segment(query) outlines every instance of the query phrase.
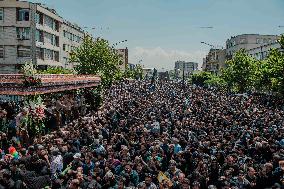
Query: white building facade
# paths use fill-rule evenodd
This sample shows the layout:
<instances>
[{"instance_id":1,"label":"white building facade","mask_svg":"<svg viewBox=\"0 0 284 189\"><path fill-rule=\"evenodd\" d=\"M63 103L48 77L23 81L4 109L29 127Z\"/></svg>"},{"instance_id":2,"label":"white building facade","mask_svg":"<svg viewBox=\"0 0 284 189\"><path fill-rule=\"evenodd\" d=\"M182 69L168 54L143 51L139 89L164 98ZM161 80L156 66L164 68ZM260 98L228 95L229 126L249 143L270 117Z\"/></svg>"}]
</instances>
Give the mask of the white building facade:
<instances>
[{"instance_id":1,"label":"white building facade","mask_svg":"<svg viewBox=\"0 0 284 189\"><path fill-rule=\"evenodd\" d=\"M232 59L232 58L234 54L235 53L241 49L243 49L247 50L259 47L264 45L267 44L276 43L279 38L279 36L275 35L269 35L251 34L244 34L240 35L234 36L229 39L227 39L226 44L226 59L228 60Z\"/></svg>"},{"instance_id":2,"label":"white building facade","mask_svg":"<svg viewBox=\"0 0 284 189\"><path fill-rule=\"evenodd\" d=\"M16 73L20 71L20 67L27 61L31 61L41 69L45 69L49 66L60 66L65 67L64 57L68 57L63 50L63 43L69 44L64 39L64 28L68 28L69 26L56 12L56 11L43 5L24 1L12 0L4 0L0 2L0 73ZM85 33L81 30L77 30L74 32L80 37L80 42L82 41L82 37ZM80 31L80 35L75 32ZM72 46L78 46L77 43Z\"/></svg>"},{"instance_id":3,"label":"white building facade","mask_svg":"<svg viewBox=\"0 0 284 189\"><path fill-rule=\"evenodd\" d=\"M266 59L266 58L268 55L270 50L273 49L280 49L281 47L279 43L277 42L273 42L275 43L266 44L256 48L254 48L247 50L247 53L251 56L257 59L258 60L262 60Z\"/></svg>"}]
</instances>

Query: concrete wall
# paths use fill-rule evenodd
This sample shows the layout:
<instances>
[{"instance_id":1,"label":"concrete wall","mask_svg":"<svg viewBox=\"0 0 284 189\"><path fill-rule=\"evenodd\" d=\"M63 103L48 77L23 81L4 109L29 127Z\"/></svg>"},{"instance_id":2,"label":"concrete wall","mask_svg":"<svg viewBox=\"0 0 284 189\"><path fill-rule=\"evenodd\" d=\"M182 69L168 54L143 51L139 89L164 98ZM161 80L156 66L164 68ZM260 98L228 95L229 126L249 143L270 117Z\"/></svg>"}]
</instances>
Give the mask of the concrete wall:
<instances>
[{"instance_id":1,"label":"concrete wall","mask_svg":"<svg viewBox=\"0 0 284 189\"><path fill-rule=\"evenodd\" d=\"M250 49L246 52L249 54L249 55L259 60L263 60L264 59L268 56L269 52L272 48L276 49L280 49L281 47L279 43L272 43L270 44L264 45L256 48Z\"/></svg>"},{"instance_id":2,"label":"concrete wall","mask_svg":"<svg viewBox=\"0 0 284 189\"><path fill-rule=\"evenodd\" d=\"M30 9L30 5L32 5L28 2L24 2L12 0L3 0L5 1L0 1L0 7L3 8L4 15L4 19L0 24L0 29L1 33L0 38L0 45L5 47L4 48L4 58L0 58L0 73L6 73L15 72L19 71L15 68L18 68L17 64L21 64L27 61L31 61L31 58L25 58L17 57L17 49L19 45L22 46L31 46L32 42L31 40L21 40L17 39L17 35L16 30L17 27L30 27L32 22L28 21L17 21L17 8L21 8ZM30 19L32 15L31 10L29 15Z\"/></svg>"},{"instance_id":3,"label":"concrete wall","mask_svg":"<svg viewBox=\"0 0 284 189\"><path fill-rule=\"evenodd\" d=\"M226 41L226 54L228 55L232 55L236 52L241 49L245 49L246 50L258 47L263 45L266 43L264 42L269 43L269 41L274 42L279 38L279 36L273 35L268 35L250 34L242 34L244 35L240 35L232 37Z\"/></svg>"},{"instance_id":4,"label":"concrete wall","mask_svg":"<svg viewBox=\"0 0 284 189\"><path fill-rule=\"evenodd\" d=\"M80 46L83 42L84 35L85 35L83 30L80 28L75 26L70 23L66 22L64 22L61 27L60 32L60 60L62 64L62 67L67 68L69 69L74 67L75 65L75 63L70 63L68 59L70 58L70 52L72 51L71 47L74 48L76 48ZM64 31L65 31L72 34L73 35L80 37L80 41L78 42L75 40L71 40L67 38L67 36L64 37ZM65 45L65 50L63 49L63 45Z\"/></svg>"},{"instance_id":5,"label":"concrete wall","mask_svg":"<svg viewBox=\"0 0 284 189\"><path fill-rule=\"evenodd\" d=\"M63 56L67 56L66 52L63 52L62 47L63 49L63 33L61 29L63 20L54 10L48 8L41 5L28 2L12 0L5 0L0 2L0 8L3 8L4 12L4 21L0 23L0 45L4 47L4 58L0 58L0 73L17 72L15 64L22 64L26 61L32 60L35 64L41 65L62 66ZM45 42L41 43L35 41L36 31L37 30L43 31L54 35L58 37L59 41L59 46L53 45ZM36 54L36 48L49 49L59 53L59 62L52 60L45 60L37 59ZM55 20L59 23L59 30L57 31L49 27L43 23L42 25L35 23L35 16L36 12L42 13L45 17L47 16ZM17 35L16 30L17 27L30 27L30 40L21 40L17 39ZM31 57L27 58L23 58L17 57L17 49L19 45L22 46L27 46L31 47ZM29 21L17 21L17 8L24 8L30 10L29 17ZM79 32L80 36L83 38L84 32ZM45 36L43 41L47 41ZM74 44L74 46L79 46L79 44Z\"/></svg>"}]
</instances>

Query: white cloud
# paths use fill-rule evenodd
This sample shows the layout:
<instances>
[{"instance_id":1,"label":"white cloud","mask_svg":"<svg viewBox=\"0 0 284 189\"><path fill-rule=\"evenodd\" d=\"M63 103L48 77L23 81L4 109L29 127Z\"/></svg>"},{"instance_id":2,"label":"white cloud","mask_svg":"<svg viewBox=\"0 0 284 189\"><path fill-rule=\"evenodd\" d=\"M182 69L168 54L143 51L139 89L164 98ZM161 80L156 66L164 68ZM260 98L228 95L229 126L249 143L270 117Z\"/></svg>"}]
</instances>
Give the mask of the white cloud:
<instances>
[{"instance_id":1,"label":"white cloud","mask_svg":"<svg viewBox=\"0 0 284 189\"><path fill-rule=\"evenodd\" d=\"M166 50L160 47L152 48L135 47L135 48L129 50L129 62L135 64L137 64L139 60L144 60L141 64L145 66L146 67L154 67L160 69L165 68L166 70L170 70L174 69L174 65L175 61L179 60L190 61L199 63L199 68L201 67L203 58L204 58L207 53L208 52L200 51L195 51L187 52L189 51L171 50Z\"/></svg>"}]
</instances>

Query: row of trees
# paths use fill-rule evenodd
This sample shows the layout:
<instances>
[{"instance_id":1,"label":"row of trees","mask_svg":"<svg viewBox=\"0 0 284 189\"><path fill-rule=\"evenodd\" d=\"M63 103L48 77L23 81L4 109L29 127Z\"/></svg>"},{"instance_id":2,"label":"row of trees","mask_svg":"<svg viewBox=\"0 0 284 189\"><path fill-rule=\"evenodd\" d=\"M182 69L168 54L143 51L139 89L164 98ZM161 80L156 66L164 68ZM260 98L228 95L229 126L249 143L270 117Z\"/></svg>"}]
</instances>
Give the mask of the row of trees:
<instances>
[{"instance_id":1,"label":"row of trees","mask_svg":"<svg viewBox=\"0 0 284 189\"><path fill-rule=\"evenodd\" d=\"M120 80L124 78L134 78L132 79L142 78L142 67L138 65L135 69L131 70L128 68L126 68L126 71L122 72L119 67L122 63L122 59L115 49L110 46L107 40L99 38L94 41L92 37L88 36L84 38L82 45L75 49L71 54L70 62L75 62L78 64L75 68L78 74L87 74L100 75L102 79L102 88L108 87L115 81Z\"/></svg>"},{"instance_id":2,"label":"row of trees","mask_svg":"<svg viewBox=\"0 0 284 189\"><path fill-rule=\"evenodd\" d=\"M192 75L191 79L192 83L199 85L206 85L225 88L241 93L249 91L260 92L271 92L279 94L284 95L284 36L282 35L279 41L281 49L271 49L266 59L264 60L258 60L248 55L245 50L241 50L235 53L233 58L226 62L227 67L221 70L221 74L217 76L207 72L203 72L197 73Z\"/></svg>"}]
</instances>

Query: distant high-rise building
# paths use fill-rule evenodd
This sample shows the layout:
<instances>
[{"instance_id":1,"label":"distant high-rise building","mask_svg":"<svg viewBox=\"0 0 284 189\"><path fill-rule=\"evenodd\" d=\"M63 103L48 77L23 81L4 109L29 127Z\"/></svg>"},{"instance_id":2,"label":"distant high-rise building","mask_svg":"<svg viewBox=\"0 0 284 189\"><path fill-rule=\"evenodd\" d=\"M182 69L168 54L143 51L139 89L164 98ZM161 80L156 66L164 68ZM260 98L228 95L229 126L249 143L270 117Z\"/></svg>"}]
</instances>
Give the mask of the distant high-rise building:
<instances>
[{"instance_id":1,"label":"distant high-rise building","mask_svg":"<svg viewBox=\"0 0 284 189\"><path fill-rule=\"evenodd\" d=\"M175 73L176 77L181 77L179 78L183 77L183 73L185 77L189 77L194 71L198 70L198 63L194 62L177 61L175 63Z\"/></svg>"},{"instance_id":2,"label":"distant high-rise building","mask_svg":"<svg viewBox=\"0 0 284 189\"><path fill-rule=\"evenodd\" d=\"M127 69L128 63L128 48L124 48L126 49L118 49L117 51L118 53L121 57L122 62L120 66L119 66L121 71L125 71L126 67Z\"/></svg>"}]
</instances>

